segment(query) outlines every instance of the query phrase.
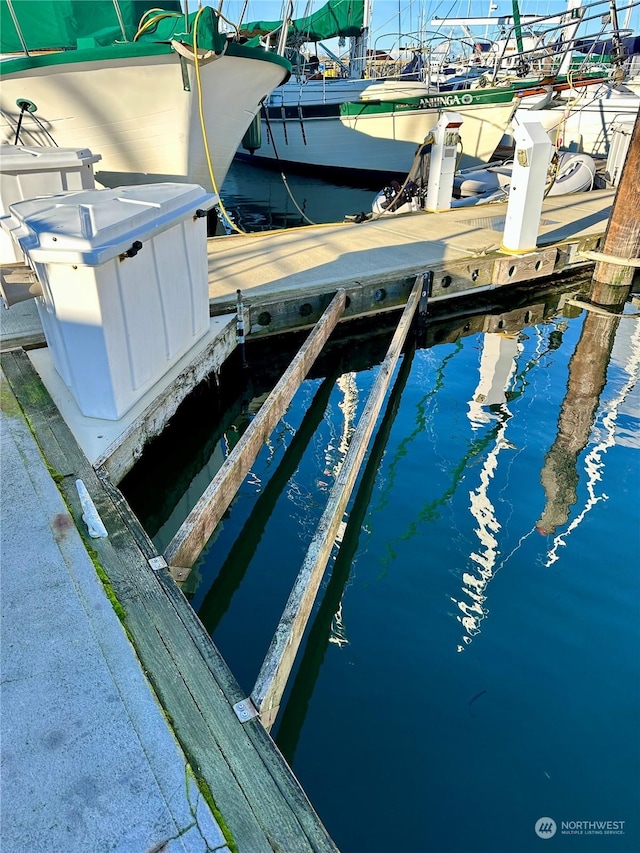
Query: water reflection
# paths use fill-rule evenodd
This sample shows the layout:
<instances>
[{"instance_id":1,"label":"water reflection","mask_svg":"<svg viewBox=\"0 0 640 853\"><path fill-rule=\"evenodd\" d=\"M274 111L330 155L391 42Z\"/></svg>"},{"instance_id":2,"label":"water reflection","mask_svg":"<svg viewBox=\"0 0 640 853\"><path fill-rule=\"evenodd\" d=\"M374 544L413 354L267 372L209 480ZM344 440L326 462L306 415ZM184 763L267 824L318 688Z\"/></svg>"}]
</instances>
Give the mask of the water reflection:
<instances>
[{"instance_id":1,"label":"water reflection","mask_svg":"<svg viewBox=\"0 0 640 853\"><path fill-rule=\"evenodd\" d=\"M588 512L599 502L609 498L606 493L596 494L597 484L601 482L604 469L604 455L616 442L616 431L618 416L621 408L636 384L640 375L640 323L635 320L625 321L633 323L634 327L629 343L629 350L623 369L627 376L615 396L604 404L595 424L601 437L585 457L584 466L586 482L587 499L582 509L571 522L564 533L555 535L544 565L548 568L559 559L559 548L566 546L566 539L583 521ZM579 346L585 338L584 334ZM589 329L588 334L594 334ZM601 423L598 429L598 419Z\"/></svg>"},{"instance_id":2,"label":"water reflection","mask_svg":"<svg viewBox=\"0 0 640 853\"><path fill-rule=\"evenodd\" d=\"M275 735L279 747L288 761L292 763L300 734L329 643L341 649L348 644L343 607L343 595L350 576L353 560L359 546L367 512L391 429L399 409L401 398L410 374L415 350L411 345L402 360L360 481L347 520L341 531L340 548L331 569L330 578L316 614L309 627L307 641L289 693L285 693Z\"/></svg>"},{"instance_id":3,"label":"water reflection","mask_svg":"<svg viewBox=\"0 0 640 853\"><path fill-rule=\"evenodd\" d=\"M499 454L506 449L514 449L505 436L508 424L512 415L507 405L507 395L516 372L517 357L524 350L517 335L489 333L484 335L479 369L480 379L469 406L468 415L473 431L492 421L497 421L493 447L488 451L481 468L478 487L470 492L470 512L478 525L473 529L479 540L480 548L470 554L470 559L475 565L474 572L463 572L462 576L464 599L451 598L463 615L456 616L466 631L461 640L466 645L480 632L480 624L489 612L484 606L487 586L494 575L499 552L497 535L501 528L489 492L489 487L498 465ZM465 645L457 645L458 652L463 651Z\"/></svg>"},{"instance_id":4,"label":"water reflection","mask_svg":"<svg viewBox=\"0 0 640 853\"><path fill-rule=\"evenodd\" d=\"M577 463L578 457L587 445L595 419L596 412L606 380L608 366L620 318L612 314L588 312L584 322L581 335L570 361L566 395L562 404L559 417L556 437L546 456L541 473L541 480L546 496L546 504L536 526L541 534L554 534L557 528L567 523L571 509L577 501L577 489L579 478Z\"/></svg>"},{"instance_id":5,"label":"water reflection","mask_svg":"<svg viewBox=\"0 0 640 853\"><path fill-rule=\"evenodd\" d=\"M624 487L609 485L614 470L623 472L638 436L637 422L624 419L640 368L640 333L635 320L622 320L612 336L583 315L560 316L558 292L508 311L430 318L426 331L427 350L406 353L340 537L342 542L313 613L273 736L331 830L345 851L382 849L365 811L378 795L401 816L398 847L419 850L427 835L417 816L427 800L450 822L445 830L432 819L428 837L434 849L469 850L472 829L460 826L456 842L447 847L453 810L498 826L488 792L500 784L500 811L518 812L510 768L527 780L527 803L539 810L548 791L555 791L558 815L576 765L592 787L591 763L604 775L613 768L597 756L594 735L623 706L631 667L621 667L621 649L632 648L635 624L632 548L623 534L630 515L611 520L611 509L625 504ZM193 604L244 689L250 688L297 568L296 556L327 499L317 479L329 484L339 467L356 410L375 371L377 351L349 342L317 368L292 405L281 431L262 452L254 471L261 485L244 491L224 521L224 529L205 555L199 587L191 590ZM623 556L606 584L583 569L581 558L601 537L596 522L604 509ZM569 505L539 483L546 467L558 477L553 455L572 440L576 502ZM242 395L249 401L274 385L282 366L256 346L256 370ZM192 445L196 468L213 453L209 438L200 453L193 438L194 413L173 442ZM221 440L232 444L251 410L247 401L226 421ZM566 515L546 541L535 532L541 517ZM610 339L629 329L624 358L610 361ZM584 635L566 631L566 619L575 613L578 600ZM621 752L606 731L601 747L613 763ZM491 704L492 723L479 736L474 723ZM460 765L475 773L466 794L458 782ZM375 747L380 766L362 776L361 769ZM571 416L581 427L585 450L571 433ZM622 433L627 454L611 452L617 434ZM599 380L579 376L593 370L592 360L601 361ZM400 734L384 746L378 734L386 728ZM553 567L561 556L563 572L541 572L542 563ZM385 352L392 329L381 334L380 358ZM274 362L273 376L257 377L259 369ZM180 495L162 501L163 510L180 504ZM298 489L295 506L286 497L293 481ZM593 683L602 684L597 703L591 702ZM544 754L544 775L531 753ZM176 480L176 490L186 488L191 476ZM605 396L599 389L610 364ZM468 703L488 691L470 712ZM589 647L590 635L606 639ZM235 388L242 373L227 378ZM386 574L378 584L381 561ZM400 792L396 779L408 780Z\"/></svg>"},{"instance_id":6,"label":"water reflection","mask_svg":"<svg viewBox=\"0 0 640 853\"><path fill-rule=\"evenodd\" d=\"M546 339L538 325L531 329L537 339L534 354L518 373L518 360L524 351L520 333L494 332L485 333L482 338L482 349L479 366L479 382L468 405L468 418L474 433L494 421L496 425L491 432L491 443L483 449L484 457L480 470L478 486L469 492L470 513L476 524L473 530L478 539L480 547L468 555L472 571L463 571L461 575L463 598L450 597L460 612L455 617L465 629L456 650L461 653L481 631L481 623L488 616L487 599L487 587L496 574L513 556L535 529L534 526L520 538L516 547L498 564L501 551L498 535L502 528L490 492L490 487L498 469L499 457L502 452L517 450L506 438L507 427L513 415L508 405L509 400L514 400L521 396L526 385L527 375L549 352L559 347L567 325L561 321L556 323Z\"/></svg>"}]
</instances>

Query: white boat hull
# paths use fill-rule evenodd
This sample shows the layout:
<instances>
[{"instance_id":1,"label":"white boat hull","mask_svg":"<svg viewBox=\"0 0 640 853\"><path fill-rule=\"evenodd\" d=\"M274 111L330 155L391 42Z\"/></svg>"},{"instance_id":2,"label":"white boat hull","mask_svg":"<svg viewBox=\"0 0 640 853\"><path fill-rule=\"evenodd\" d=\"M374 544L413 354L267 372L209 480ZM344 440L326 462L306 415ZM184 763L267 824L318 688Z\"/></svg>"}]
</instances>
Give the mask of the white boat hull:
<instances>
[{"instance_id":1,"label":"white boat hull","mask_svg":"<svg viewBox=\"0 0 640 853\"><path fill-rule=\"evenodd\" d=\"M176 53L117 59L62 63L2 75L0 94L0 142L14 143L18 113L16 98L28 98L38 106L34 117L25 112L19 136L23 146L52 145L52 138L59 147L83 147L103 157L96 167L96 180L105 186L166 181L187 181L212 190L199 116L196 78L193 64L184 59L191 91L185 91L182 65ZM200 68L205 123L216 186L221 186L242 137L259 108L259 104L286 76L285 68L277 64L248 57L224 55L212 61L201 61ZM43 124L47 133L35 122L35 116Z\"/></svg>"},{"instance_id":2,"label":"white boat hull","mask_svg":"<svg viewBox=\"0 0 640 853\"><path fill-rule=\"evenodd\" d=\"M329 169L349 173L367 173L382 176L393 174L405 175L410 170L417 147L434 128L443 110L433 108L370 115L313 117L262 120L262 146L249 160L258 163L283 163L317 171ZM515 108L511 103L452 107L465 119L460 129L463 142L461 168L487 163L491 158L503 135Z\"/></svg>"},{"instance_id":3,"label":"white boat hull","mask_svg":"<svg viewBox=\"0 0 640 853\"><path fill-rule=\"evenodd\" d=\"M614 123L623 120L633 120L637 116L640 105L640 96L630 90L628 94L617 92L604 87L587 87L567 99L564 103L554 104L553 102L543 109L536 110L536 116L553 142L562 147L582 152L594 156L607 156L611 141L611 130ZM529 104L525 98L517 110L529 110Z\"/></svg>"}]
</instances>

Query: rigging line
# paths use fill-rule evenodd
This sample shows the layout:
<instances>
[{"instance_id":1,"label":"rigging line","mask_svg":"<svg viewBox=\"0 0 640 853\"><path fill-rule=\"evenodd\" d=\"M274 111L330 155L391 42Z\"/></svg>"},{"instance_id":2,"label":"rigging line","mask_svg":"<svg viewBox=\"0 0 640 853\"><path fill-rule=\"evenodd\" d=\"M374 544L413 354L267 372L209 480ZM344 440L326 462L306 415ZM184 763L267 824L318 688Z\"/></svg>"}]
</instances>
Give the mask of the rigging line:
<instances>
[{"instance_id":1,"label":"rigging line","mask_svg":"<svg viewBox=\"0 0 640 853\"><path fill-rule=\"evenodd\" d=\"M314 225L319 224L312 221L302 210L298 204L291 191L288 184L287 178L281 167L280 170L280 176L283 182L285 188L290 198L296 209L303 219L309 224ZM277 150L274 134L269 119L268 110L263 104L262 109L267 127L269 136L270 136L276 160L279 166L282 164ZM283 116L283 128L284 126L285 119Z\"/></svg>"},{"instance_id":2,"label":"rigging line","mask_svg":"<svg viewBox=\"0 0 640 853\"><path fill-rule=\"evenodd\" d=\"M58 144L54 138L37 116L33 113L30 113L32 118L51 141L55 147L59 147Z\"/></svg>"}]
</instances>

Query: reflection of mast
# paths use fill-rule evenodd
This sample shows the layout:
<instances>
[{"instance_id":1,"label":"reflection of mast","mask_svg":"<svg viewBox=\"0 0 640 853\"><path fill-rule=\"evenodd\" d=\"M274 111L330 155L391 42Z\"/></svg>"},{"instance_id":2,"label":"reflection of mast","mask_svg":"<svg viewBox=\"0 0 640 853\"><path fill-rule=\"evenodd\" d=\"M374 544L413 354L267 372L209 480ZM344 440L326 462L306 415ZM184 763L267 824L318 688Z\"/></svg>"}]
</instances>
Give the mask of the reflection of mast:
<instances>
[{"instance_id":1,"label":"reflection of mast","mask_svg":"<svg viewBox=\"0 0 640 853\"><path fill-rule=\"evenodd\" d=\"M461 342L457 340L452 350L440 362L433 366L433 372L434 379L433 388L419 400L416 406L415 427L400 442L394 455L388 466L387 482L381 493L380 500L374 511L382 511L388 503L396 476L398 464L403 457L408 453L409 445L429 427L430 415L428 404L444 386L445 369L450 361L463 349Z\"/></svg>"},{"instance_id":2,"label":"reflection of mast","mask_svg":"<svg viewBox=\"0 0 640 853\"><path fill-rule=\"evenodd\" d=\"M516 358L523 349L516 336L486 333L484 337L480 368L480 379L469 407L469 418L474 430L496 418L499 422L495 437L495 443L485 458L480 474L480 483L476 490L470 492L470 512L478 524L474 530L480 542L479 551L470 553L470 560L477 565L476 573L466 572L462 573L463 591L470 601L452 598L463 615L457 615L466 632L462 639L468 645L473 637L480 632L480 624L487 612L483 605L486 599L486 588L496 572L496 563L499 552L496 535L501 526L496 516L495 509L489 496L489 486L497 468L499 454L504 448L512 446L504 439L508 422L512 415L507 406L507 392L516 368ZM462 651L465 647L459 644L458 651ZM486 411L489 406L493 407L493 411Z\"/></svg>"},{"instance_id":3,"label":"reflection of mast","mask_svg":"<svg viewBox=\"0 0 640 853\"><path fill-rule=\"evenodd\" d=\"M547 500L543 513L536 525L541 534L554 533L557 527L566 523L569 517L570 508L576 503L578 478L577 465L578 456L586 446L594 421L594 416L606 379L606 373L615 336L620 320L617 316L588 312L584 322L582 333L570 362L567 390L559 415L557 436L546 456L541 478Z\"/></svg>"},{"instance_id":4,"label":"reflection of mast","mask_svg":"<svg viewBox=\"0 0 640 853\"><path fill-rule=\"evenodd\" d=\"M343 397L338 405L343 415L343 423L339 441L336 445L330 443L325 455L325 475L334 477L338 474L349 446L350 440L355 428L358 399L358 390L356 380L356 375L353 371L341 375L336 382L337 387L342 391ZM335 458L329 451L336 451Z\"/></svg>"},{"instance_id":5,"label":"reflection of mast","mask_svg":"<svg viewBox=\"0 0 640 853\"><path fill-rule=\"evenodd\" d=\"M350 573L373 490L378 478L379 468L410 372L415 350L412 345L406 352L401 364L352 505L340 548L337 555L325 593L310 628L303 655L288 698L283 704L276 737L278 745L288 762L292 763L295 751L313 692L329 642L342 646L348 642L344 630L342 618L342 598Z\"/></svg>"},{"instance_id":6,"label":"reflection of mast","mask_svg":"<svg viewBox=\"0 0 640 853\"><path fill-rule=\"evenodd\" d=\"M550 566L558 560L558 548L565 545L567 536L580 524L586 515L600 500L607 499L606 493L599 496L595 494L596 483L601 481L604 464L602 457L615 443L615 433L618 414L620 407L638 380L640 373L640 323L636 323L630 343L631 349L624 369L628 376L627 380L613 399L606 405L606 412L602 420L603 437L585 457L585 469L587 476L587 481L586 485L588 497L583 509L573 520L564 533L554 537L553 544L548 553L546 567Z\"/></svg>"}]
</instances>

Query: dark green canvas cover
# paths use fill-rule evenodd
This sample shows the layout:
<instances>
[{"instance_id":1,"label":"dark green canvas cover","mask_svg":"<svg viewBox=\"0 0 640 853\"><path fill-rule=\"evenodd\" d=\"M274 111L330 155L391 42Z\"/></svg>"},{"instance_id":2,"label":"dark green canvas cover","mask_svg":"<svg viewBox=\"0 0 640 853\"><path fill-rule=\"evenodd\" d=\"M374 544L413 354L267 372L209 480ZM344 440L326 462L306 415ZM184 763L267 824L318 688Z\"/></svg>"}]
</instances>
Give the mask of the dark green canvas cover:
<instances>
[{"instance_id":1,"label":"dark green canvas cover","mask_svg":"<svg viewBox=\"0 0 640 853\"><path fill-rule=\"evenodd\" d=\"M30 51L65 48L76 49L78 39L94 38L96 45L104 46L123 41L122 33L114 3L110 0L10 0L27 47ZM23 48L15 26L7 0L0 0L0 43L2 53L22 52ZM152 0L116 0L124 23L127 41L131 41L138 30L138 24L144 13L153 6ZM162 0L165 11L180 12L181 8L179 0Z\"/></svg>"},{"instance_id":2,"label":"dark green canvas cover","mask_svg":"<svg viewBox=\"0 0 640 853\"><path fill-rule=\"evenodd\" d=\"M197 17L197 44L198 50L212 50L217 53L221 53L227 42L226 34L218 32L219 17L210 6L204 6L200 14L196 12L189 14L187 23L184 15L166 15L166 10L155 9L147 16L144 32L139 36L138 42L168 42L174 40L193 46L193 29Z\"/></svg>"},{"instance_id":3,"label":"dark green canvas cover","mask_svg":"<svg viewBox=\"0 0 640 853\"><path fill-rule=\"evenodd\" d=\"M331 0L312 15L293 20L288 30L289 36L298 35L304 36L307 41L320 41L340 36L353 37L360 35L364 24L364 0ZM248 37L268 34L281 27L282 21L257 21L246 24L241 27L241 33Z\"/></svg>"}]
</instances>

